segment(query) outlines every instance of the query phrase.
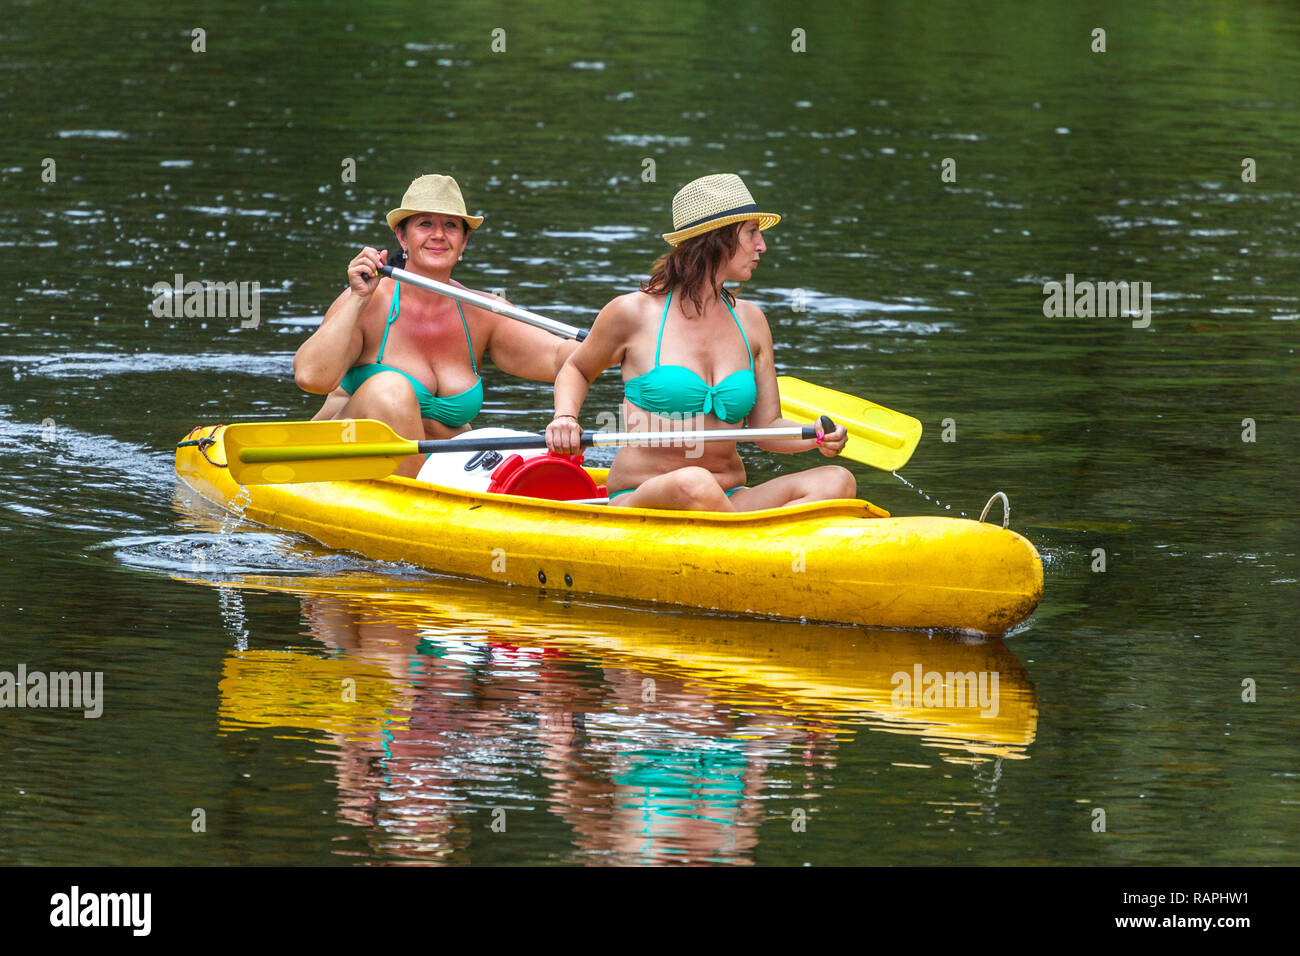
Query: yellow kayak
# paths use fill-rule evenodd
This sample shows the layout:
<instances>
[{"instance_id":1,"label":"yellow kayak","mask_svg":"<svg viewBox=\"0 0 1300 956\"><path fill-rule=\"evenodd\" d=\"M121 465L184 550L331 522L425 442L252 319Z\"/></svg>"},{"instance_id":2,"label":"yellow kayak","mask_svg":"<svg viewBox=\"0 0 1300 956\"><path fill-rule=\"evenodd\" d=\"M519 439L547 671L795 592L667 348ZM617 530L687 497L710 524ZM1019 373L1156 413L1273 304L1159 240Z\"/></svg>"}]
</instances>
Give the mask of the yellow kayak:
<instances>
[{"instance_id":1,"label":"yellow kayak","mask_svg":"<svg viewBox=\"0 0 1300 956\"><path fill-rule=\"evenodd\" d=\"M214 445L177 448L176 473L200 495L254 522L307 535L329 547L349 550L380 560L405 562L443 573L504 583L749 614L884 627L952 630L999 636L1028 617L1042 597L1042 563L1031 542L1012 531L972 520L940 517L894 517L866 501L844 499L748 513L725 514L620 508L457 489L404 478L240 486L228 475L220 425L190 432L216 439ZM590 468L594 482L603 482L604 472Z\"/></svg>"}]
</instances>

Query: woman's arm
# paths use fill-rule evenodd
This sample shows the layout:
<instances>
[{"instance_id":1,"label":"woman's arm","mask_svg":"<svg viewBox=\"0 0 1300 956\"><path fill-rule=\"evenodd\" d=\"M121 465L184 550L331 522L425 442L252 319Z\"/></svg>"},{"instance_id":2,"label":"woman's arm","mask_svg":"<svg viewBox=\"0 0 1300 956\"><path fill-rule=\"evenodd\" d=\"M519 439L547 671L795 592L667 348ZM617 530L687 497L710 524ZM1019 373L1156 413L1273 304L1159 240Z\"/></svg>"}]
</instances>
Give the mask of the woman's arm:
<instances>
[{"instance_id":1,"label":"woman's arm","mask_svg":"<svg viewBox=\"0 0 1300 956\"><path fill-rule=\"evenodd\" d=\"M515 376L537 381L554 382L568 358L579 347L576 341L562 339L551 333L511 318L492 314L495 323L486 350L494 364L503 371ZM489 296L507 305L511 304L499 296Z\"/></svg>"},{"instance_id":2,"label":"woman's arm","mask_svg":"<svg viewBox=\"0 0 1300 956\"><path fill-rule=\"evenodd\" d=\"M337 388L347 370L355 364L363 349L364 339L359 320L379 284L378 269L387 255L367 246L349 264L347 272L349 287L331 304L318 328L297 350L293 363L295 381L299 388L312 394L327 394Z\"/></svg>"},{"instance_id":3,"label":"woman's arm","mask_svg":"<svg viewBox=\"0 0 1300 956\"><path fill-rule=\"evenodd\" d=\"M555 379L555 417L546 431L548 450L560 454L572 454L580 451L581 428L578 417L592 381L604 370L623 361L634 311L631 301L635 293L614 299L601 310L586 339L571 353Z\"/></svg>"},{"instance_id":4,"label":"woman's arm","mask_svg":"<svg viewBox=\"0 0 1300 956\"><path fill-rule=\"evenodd\" d=\"M803 424L781 417L780 398L770 328L763 312L751 303L737 303L742 305L747 318L746 331L749 340L755 348L754 369L757 392L757 400L747 419L748 427L759 428L798 426ZM823 437L822 441L798 439L779 440L754 443L761 449L777 453L797 453L816 448L827 457L839 455L847 441L847 429L838 424L836 429ZM821 424L816 423L817 433L822 436Z\"/></svg>"}]
</instances>

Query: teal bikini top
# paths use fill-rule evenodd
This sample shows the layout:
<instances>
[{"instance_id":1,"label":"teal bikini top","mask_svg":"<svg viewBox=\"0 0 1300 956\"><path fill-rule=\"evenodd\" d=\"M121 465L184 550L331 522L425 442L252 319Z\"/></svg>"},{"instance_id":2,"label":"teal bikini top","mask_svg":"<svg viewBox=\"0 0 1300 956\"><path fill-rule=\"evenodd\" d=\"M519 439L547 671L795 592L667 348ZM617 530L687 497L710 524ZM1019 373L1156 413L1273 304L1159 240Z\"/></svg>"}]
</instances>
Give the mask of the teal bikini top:
<instances>
[{"instance_id":1,"label":"teal bikini top","mask_svg":"<svg viewBox=\"0 0 1300 956\"><path fill-rule=\"evenodd\" d=\"M733 424L743 420L753 408L757 397L756 381L753 372L753 360L743 328L729 302L723 300L735 321L750 356L749 369L738 370L713 386L709 386L700 375L688 368L678 365L660 365L659 360L664 328L671 301L671 292L667 297L656 349L655 366L652 370L625 382L625 397L636 406L660 415L691 415L712 413L725 422Z\"/></svg>"},{"instance_id":2,"label":"teal bikini top","mask_svg":"<svg viewBox=\"0 0 1300 956\"><path fill-rule=\"evenodd\" d=\"M386 327L376 362L351 368L342 378L341 387L351 395L369 378L384 371L396 372L406 377L413 387L423 417L436 420L450 427L458 427L471 421L482 408L484 394L481 376L469 389L456 395L440 397L430 392L425 385L406 372L381 363L391 325L398 319L400 286L400 281L395 286ZM457 308L460 315L469 347L471 366L478 375L467 324L459 302Z\"/></svg>"}]
</instances>

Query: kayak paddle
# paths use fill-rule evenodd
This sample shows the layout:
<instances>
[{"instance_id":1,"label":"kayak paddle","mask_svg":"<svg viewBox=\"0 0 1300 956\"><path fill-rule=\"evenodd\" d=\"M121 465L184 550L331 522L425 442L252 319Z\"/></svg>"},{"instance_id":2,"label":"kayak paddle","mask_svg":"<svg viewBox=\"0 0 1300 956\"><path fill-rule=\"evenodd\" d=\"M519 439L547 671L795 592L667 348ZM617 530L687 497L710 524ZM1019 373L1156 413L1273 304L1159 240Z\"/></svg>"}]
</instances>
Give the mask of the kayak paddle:
<instances>
[{"instance_id":1,"label":"kayak paddle","mask_svg":"<svg viewBox=\"0 0 1300 956\"><path fill-rule=\"evenodd\" d=\"M814 421L823 415L828 415L847 428L849 439L841 455L886 471L896 471L910 459L921 437L922 425L919 420L866 400L788 376L781 376L777 379L781 397L781 409L783 416L796 421Z\"/></svg>"},{"instance_id":2,"label":"kayak paddle","mask_svg":"<svg viewBox=\"0 0 1300 956\"><path fill-rule=\"evenodd\" d=\"M384 265L379 269L380 274L436 293L534 326L566 339L584 340L588 334L587 330L556 321L518 307L501 302L494 298L419 275L398 267Z\"/></svg>"},{"instance_id":3,"label":"kayak paddle","mask_svg":"<svg viewBox=\"0 0 1300 956\"><path fill-rule=\"evenodd\" d=\"M794 421L814 422L824 413L847 427L849 439L840 455L885 471L895 471L909 460L920 439L923 425L916 419L864 399L788 376L778 377L782 415ZM424 277L401 268L385 265L380 270L381 274L548 331L561 337L581 341L587 336L587 330L556 321L469 290Z\"/></svg>"},{"instance_id":4,"label":"kayak paddle","mask_svg":"<svg viewBox=\"0 0 1300 956\"><path fill-rule=\"evenodd\" d=\"M546 447L545 434L538 435L415 441L403 438L382 422L367 419L243 424L227 425L223 434L230 475L241 485L353 480L387 477L408 455L459 451L536 449ZM674 447L701 441L751 441L816 438L816 430L812 425L774 428L616 433L583 432L581 446L666 445ZM828 418L822 422L823 432L835 430Z\"/></svg>"}]
</instances>

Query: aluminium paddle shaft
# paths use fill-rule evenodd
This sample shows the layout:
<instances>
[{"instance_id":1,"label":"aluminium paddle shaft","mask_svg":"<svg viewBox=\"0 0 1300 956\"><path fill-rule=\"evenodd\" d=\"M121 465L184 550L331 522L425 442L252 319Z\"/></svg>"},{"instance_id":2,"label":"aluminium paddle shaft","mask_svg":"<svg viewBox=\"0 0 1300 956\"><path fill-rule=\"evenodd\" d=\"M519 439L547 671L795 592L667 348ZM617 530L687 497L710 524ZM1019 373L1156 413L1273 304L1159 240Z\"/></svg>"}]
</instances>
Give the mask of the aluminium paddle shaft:
<instances>
[{"instance_id":1,"label":"aluminium paddle shaft","mask_svg":"<svg viewBox=\"0 0 1300 956\"><path fill-rule=\"evenodd\" d=\"M580 443L581 447L626 446L667 446L674 447L702 441L748 441L752 442L780 439L816 439L816 429L811 425L752 429L747 428L686 431L632 432L583 432ZM420 453L465 450L508 450L546 447L545 436L528 436L473 439L426 440L417 443Z\"/></svg>"},{"instance_id":2,"label":"aluminium paddle shaft","mask_svg":"<svg viewBox=\"0 0 1300 956\"><path fill-rule=\"evenodd\" d=\"M398 439L387 442L353 443L333 441L328 444L253 445L240 447L237 456L242 463L307 461L328 458L340 459L399 456L447 452L546 448L546 435L520 435L516 436L443 439L416 441ZM758 429L741 428L666 432L583 432L580 447L623 446L628 445L680 447L697 442L726 441L758 441L788 439L812 439L817 437L815 426L790 426ZM825 432L835 427L825 427L828 420L823 422Z\"/></svg>"},{"instance_id":3,"label":"aluminium paddle shaft","mask_svg":"<svg viewBox=\"0 0 1300 956\"><path fill-rule=\"evenodd\" d=\"M398 267L385 265L379 269L381 274L457 300L531 325L565 338L581 341L587 337L588 330L565 324L481 294L419 275Z\"/></svg>"}]
</instances>

